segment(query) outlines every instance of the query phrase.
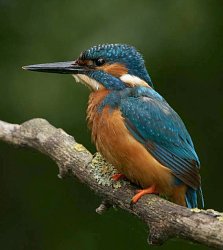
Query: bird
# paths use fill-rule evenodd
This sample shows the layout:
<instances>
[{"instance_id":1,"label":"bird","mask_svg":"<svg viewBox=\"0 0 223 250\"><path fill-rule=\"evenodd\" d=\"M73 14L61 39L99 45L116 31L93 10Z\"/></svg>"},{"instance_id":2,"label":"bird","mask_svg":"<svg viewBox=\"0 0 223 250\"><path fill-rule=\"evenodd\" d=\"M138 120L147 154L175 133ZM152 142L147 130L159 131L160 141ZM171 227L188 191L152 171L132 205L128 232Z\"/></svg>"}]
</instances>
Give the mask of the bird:
<instances>
[{"instance_id":1,"label":"bird","mask_svg":"<svg viewBox=\"0 0 223 250\"><path fill-rule=\"evenodd\" d=\"M92 140L103 157L117 169L118 173L113 176L114 181L125 177L140 188L132 198L131 203L134 204L146 194L158 194L179 205L191 208L198 208L198 200L202 201L200 206L204 207L204 200L201 187L200 163L191 138L183 122L180 117L160 94L156 91L141 54L134 46L118 43L116 44L102 44L94 46L82 52L76 60L64 62L48 63L23 66L23 69L32 71L65 74L71 74L77 82L81 82L91 90L88 101L87 114L88 127L90 128Z\"/></svg>"}]
</instances>

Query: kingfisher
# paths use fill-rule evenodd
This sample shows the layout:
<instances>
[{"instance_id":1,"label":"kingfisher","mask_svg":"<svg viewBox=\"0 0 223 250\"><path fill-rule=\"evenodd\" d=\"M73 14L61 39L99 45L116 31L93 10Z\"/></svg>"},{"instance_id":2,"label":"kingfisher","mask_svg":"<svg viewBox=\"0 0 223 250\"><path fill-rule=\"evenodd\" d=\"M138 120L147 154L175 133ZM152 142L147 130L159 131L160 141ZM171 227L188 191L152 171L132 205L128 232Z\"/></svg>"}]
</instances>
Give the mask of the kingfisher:
<instances>
[{"instance_id":1,"label":"kingfisher","mask_svg":"<svg viewBox=\"0 0 223 250\"><path fill-rule=\"evenodd\" d=\"M88 125L92 132L92 139L101 155L119 171L113 178L117 180L124 177L140 187L130 202L135 203L146 194L158 194L168 198L171 202L190 208L198 207L198 195L203 208L204 200L201 187L200 163L191 138L183 122L179 116L159 93L154 90L154 86L146 68L142 55L132 46L124 44L101 44L90 48L81 53L77 59L72 61L30 65L22 68L26 70L73 75L76 81L85 84L91 91L88 102L87 115Z\"/></svg>"}]
</instances>

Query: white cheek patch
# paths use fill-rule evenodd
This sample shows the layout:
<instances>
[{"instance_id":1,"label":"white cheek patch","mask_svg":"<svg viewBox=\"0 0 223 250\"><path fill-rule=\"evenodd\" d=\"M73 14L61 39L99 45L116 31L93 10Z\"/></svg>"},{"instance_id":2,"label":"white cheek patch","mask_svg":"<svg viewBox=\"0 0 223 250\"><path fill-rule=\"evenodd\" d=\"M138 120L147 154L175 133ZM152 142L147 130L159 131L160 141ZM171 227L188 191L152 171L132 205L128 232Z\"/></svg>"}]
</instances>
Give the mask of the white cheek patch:
<instances>
[{"instance_id":1,"label":"white cheek patch","mask_svg":"<svg viewBox=\"0 0 223 250\"><path fill-rule=\"evenodd\" d=\"M125 74L120 77L121 81L125 82L127 84L132 87L137 86L141 86L150 87L145 81L138 77L133 75L127 74Z\"/></svg>"},{"instance_id":2,"label":"white cheek patch","mask_svg":"<svg viewBox=\"0 0 223 250\"><path fill-rule=\"evenodd\" d=\"M80 82L84 84L91 89L91 90L96 91L102 88L102 85L100 83L93 79L83 74L77 74L72 76L75 78L76 82Z\"/></svg>"}]
</instances>

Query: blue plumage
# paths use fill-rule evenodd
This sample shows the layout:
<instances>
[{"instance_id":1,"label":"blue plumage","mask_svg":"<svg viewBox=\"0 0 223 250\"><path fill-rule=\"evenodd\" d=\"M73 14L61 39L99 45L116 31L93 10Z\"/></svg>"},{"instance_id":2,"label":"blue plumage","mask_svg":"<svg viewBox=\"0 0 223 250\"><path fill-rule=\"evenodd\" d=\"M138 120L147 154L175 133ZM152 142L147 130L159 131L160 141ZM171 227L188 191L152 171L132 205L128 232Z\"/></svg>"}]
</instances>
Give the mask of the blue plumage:
<instances>
[{"instance_id":1,"label":"blue plumage","mask_svg":"<svg viewBox=\"0 0 223 250\"><path fill-rule=\"evenodd\" d=\"M122 90L127 87L126 86L119 78L115 78L113 77L109 74L105 72L101 71L90 71L88 74L88 76L99 82L103 82L105 87L108 89L113 90Z\"/></svg>"},{"instance_id":2,"label":"blue plumage","mask_svg":"<svg viewBox=\"0 0 223 250\"><path fill-rule=\"evenodd\" d=\"M70 62L62 62L50 64L29 65L23 68L29 70L55 73L72 74L76 76L75 78L89 86L94 93L91 96L89 103L88 112L89 124L91 124L93 137L99 139L96 143L98 150L102 149L108 161L121 166L118 170L123 170L123 166L130 179L136 183L145 183L141 186L147 187L141 193L134 196L132 201L136 202L142 195L156 191L156 186L165 193L165 186L168 193L177 196L174 201L181 205L186 206L190 208L197 207L197 192L201 197L202 207L204 203L201 187L201 180L199 172L200 163L190 136L184 124L179 116L168 104L162 96L152 89L153 84L147 71L145 65L142 55L133 47L125 44L104 44L95 46L81 53L77 60ZM121 143L120 151L116 147L116 154L113 153L114 149L110 145L110 138L106 138L110 131L111 126L113 130L112 136L116 136L119 132L125 139L118 136L113 140L115 148L118 143ZM138 161L125 152L126 151L133 155L137 150ZM99 126L107 124L108 130ZM151 177L151 170L157 179ZM100 130L107 131L101 134ZM106 114L108 106L110 111ZM128 145L130 139L132 144ZM134 144L134 151L131 149ZM109 121L105 121L102 119L108 119ZM113 112L117 114L112 116Z\"/></svg>"},{"instance_id":3,"label":"blue plumage","mask_svg":"<svg viewBox=\"0 0 223 250\"><path fill-rule=\"evenodd\" d=\"M119 107L124 118L126 126L134 137L143 144L150 153L163 165L171 169L179 184L184 183L190 187L186 193L186 200L188 207L197 207L197 193L200 189L201 183L199 172L200 163L190 136L184 124L178 115L168 104L163 97L159 95L156 91L150 88L139 86L141 87L127 88L121 91L113 91L106 97L99 107L99 113L105 106L109 105L113 110ZM203 198L201 195L202 203L203 205Z\"/></svg>"},{"instance_id":4,"label":"blue plumage","mask_svg":"<svg viewBox=\"0 0 223 250\"><path fill-rule=\"evenodd\" d=\"M104 44L100 45L94 46L88 50L84 51L81 55L80 58L87 60L88 59L102 58L109 62L110 63L114 63L118 61L120 63L124 64L129 70L128 72L129 74L137 76L142 79L146 82L151 86L153 86L152 80L151 79L145 67L144 61L142 55L132 46L124 44Z\"/></svg>"}]
</instances>

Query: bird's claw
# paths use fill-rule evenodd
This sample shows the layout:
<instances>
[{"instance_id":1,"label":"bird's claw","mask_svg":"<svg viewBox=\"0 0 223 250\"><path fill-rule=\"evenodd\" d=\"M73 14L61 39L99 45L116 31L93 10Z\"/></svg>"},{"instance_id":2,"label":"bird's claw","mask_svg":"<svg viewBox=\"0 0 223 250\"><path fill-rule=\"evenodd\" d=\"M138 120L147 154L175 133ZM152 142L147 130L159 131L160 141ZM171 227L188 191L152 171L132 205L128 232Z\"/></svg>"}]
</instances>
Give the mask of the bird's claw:
<instances>
[{"instance_id":1,"label":"bird's claw","mask_svg":"<svg viewBox=\"0 0 223 250\"><path fill-rule=\"evenodd\" d=\"M156 185L153 185L148 188L139 190L136 190L136 195L134 195L131 201L132 204L136 203L140 198L146 194L158 194L158 192L155 186Z\"/></svg>"},{"instance_id":2,"label":"bird's claw","mask_svg":"<svg viewBox=\"0 0 223 250\"><path fill-rule=\"evenodd\" d=\"M126 175L118 173L113 175L112 176L111 178L115 181L117 181L126 177L124 176Z\"/></svg>"}]
</instances>

